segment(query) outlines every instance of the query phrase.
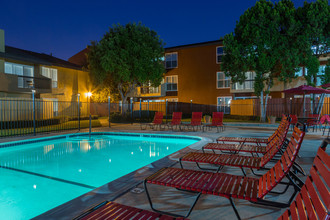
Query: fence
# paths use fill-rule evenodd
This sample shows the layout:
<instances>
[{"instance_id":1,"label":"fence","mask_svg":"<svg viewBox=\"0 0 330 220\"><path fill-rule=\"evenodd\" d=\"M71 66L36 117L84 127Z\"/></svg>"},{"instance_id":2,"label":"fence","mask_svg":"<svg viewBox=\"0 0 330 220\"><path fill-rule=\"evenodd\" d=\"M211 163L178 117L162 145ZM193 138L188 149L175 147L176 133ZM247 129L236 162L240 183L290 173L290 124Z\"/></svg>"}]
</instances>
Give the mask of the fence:
<instances>
[{"instance_id":1,"label":"fence","mask_svg":"<svg viewBox=\"0 0 330 220\"><path fill-rule=\"evenodd\" d=\"M266 112L267 116L273 116L280 117L284 114L294 114L300 117L304 117L303 102L303 98L292 98L294 99L286 98L271 98L273 99L268 99L267 108ZM230 113L231 115L254 116L260 116L260 99L249 99L247 100L231 100ZM330 114L330 98L326 97L324 100L323 109L322 107L321 115L326 114ZM312 114L311 105L311 98L305 98L305 116ZM318 99L314 101L314 107L318 105Z\"/></svg>"},{"instance_id":2,"label":"fence","mask_svg":"<svg viewBox=\"0 0 330 220\"><path fill-rule=\"evenodd\" d=\"M122 104L123 103L101 103L71 102L58 101L43 99L45 100L33 99L14 99L2 98L0 101L0 138L3 137L24 135L67 130L85 128L89 127L89 114L92 114L92 127L101 126L110 126L110 121L120 122L124 120L131 122L138 122L151 120L155 112L164 112L166 120L171 118L172 112L183 112L183 118L190 118L192 112L203 112L204 115L212 115L213 112L220 111L228 111L228 106L225 107L213 105L205 105L193 103L171 102L138 102ZM268 99L267 116L272 116L281 117L282 114L295 114L299 117L303 117L303 98L296 98L292 99ZM260 116L260 102L257 98L247 100L232 100L230 107L230 114L242 116ZM323 108L321 114L330 114L330 98L325 98ZM306 116L311 113L311 109L310 98L305 99ZM101 123L98 117L104 117L103 121L108 123ZM126 116L121 118L123 112ZM315 105L319 104L316 100Z\"/></svg>"}]
</instances>

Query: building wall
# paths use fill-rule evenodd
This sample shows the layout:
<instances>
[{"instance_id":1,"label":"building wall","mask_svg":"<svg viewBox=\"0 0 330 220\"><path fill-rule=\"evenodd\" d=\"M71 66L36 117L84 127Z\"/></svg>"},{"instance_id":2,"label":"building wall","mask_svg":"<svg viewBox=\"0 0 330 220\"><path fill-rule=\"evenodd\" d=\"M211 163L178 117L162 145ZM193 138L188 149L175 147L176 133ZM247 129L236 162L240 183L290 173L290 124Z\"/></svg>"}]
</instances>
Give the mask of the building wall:
<instances>
[{"instance_id":1,"label":"building wall","mask_svg":"<svg viewBox=\"0 0 330 220\"><path fill-rule=\"evenodd\" d=\"M53 68L57 69L57 88L52 88L52 93L41 94L39 98L55 98L59 101L77 101L77 96L79 92L80 96L80 100L86 103L87 99L86 92L90 91L89 82L88 72L72 69L54 66L44 66L46 67ZM39 71L41 71L41 67L39 67Z\"/></svg>"},{"instance_id":2,"label":"building wall","mask_svg":"<svg viewBox=\"0 0 330 220\"><path fill-rule=\"evenodd\" d=\"M172 97L167 94L166 98L178 98L179 102L190 102L192 99L194 103L217 105L217 97L222 96L232 96L229 88L217 89L217 74L220 70L220 64L216 64L216 47L221 45L219 42L218 44L192 47L166 50L167 53L172 52L178 52L178 67L173 69L168 70L165 76L178 75L178 88L177 97L174 93Z\"/></svg>"}]
</instances>

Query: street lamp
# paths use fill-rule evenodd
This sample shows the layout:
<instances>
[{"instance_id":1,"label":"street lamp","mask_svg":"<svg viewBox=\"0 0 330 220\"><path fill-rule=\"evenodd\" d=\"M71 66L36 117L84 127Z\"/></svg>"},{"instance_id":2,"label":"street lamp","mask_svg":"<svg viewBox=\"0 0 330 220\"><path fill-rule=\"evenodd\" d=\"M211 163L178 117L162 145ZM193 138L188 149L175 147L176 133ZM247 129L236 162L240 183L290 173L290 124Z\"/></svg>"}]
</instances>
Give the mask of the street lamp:
<instances>
[{"instance_id":1,"label":"street lamp","mask_svg":"<svg viewBox=\"0 0 330 220\"><path fill-rule=\"evenodd\" d=\"M92 93L91 92L87 92L86 96L87 94L87 98L89 98L89 103L88 101L89 109L89 140L91 136L91 118L90 103L90 98L92 95Z\"/></svg>"}]
</instances>

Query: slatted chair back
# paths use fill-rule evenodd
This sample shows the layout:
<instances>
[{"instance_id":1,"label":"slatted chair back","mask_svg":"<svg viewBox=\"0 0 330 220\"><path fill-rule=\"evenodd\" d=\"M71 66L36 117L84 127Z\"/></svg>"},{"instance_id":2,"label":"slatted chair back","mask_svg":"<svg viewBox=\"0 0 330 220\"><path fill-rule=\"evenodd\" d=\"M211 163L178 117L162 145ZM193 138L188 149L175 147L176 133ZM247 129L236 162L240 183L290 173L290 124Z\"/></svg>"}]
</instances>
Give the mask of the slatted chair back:
<instances>
[{"instance_id":1,"label":"slatted chair back","mask_svg":"<svg viewBox=\"0 0 330 220\"><path fill-rule=\"evenodd\" d=\"M190 125L201 125L202 119L202 112L192 112L192 117Z\"/></svg>"},{"instance_id":2,"label":"slatted chair back","mask_svg":"<svg viewBox=\"0 0 330 220\"><path fill-rule=\"evenodd\" d=\"M281 159L276 163L274 167L273 167L259 179L259 187L258 198L263 198L270 191L287 175L295 160L301 146L305 134L306 133L302 131L297 127L295 127L291 137L291 139L285 151L281 157Z\"/></svg>"},{"instance_id":3,"label":"slatted chair back","mask_svg":"<svg viewBox=\"0 0 330 220\"><path fill-rule=\"evenodd\" d=\"M182 112L173 112L172 117L171 125L179 125L181 124L182 116Z\"/></svg>"},{"instance_id":4,"label":"slatted chair back","mask_svg":"<svg viewBox=\"0 0 330 220\"><path fill-rule=\"evenodd\" d=\"M156 124L162 124L163 118L163 113L161 112L156 112L154 118L153 122L151 123Z\"/></svg>"},{"instance_id":5,"label":"slatted chair back","mask_svg":"<svg viewBox=\"0 0 330 220\"><path fill-rule=\"evenodd\" d=\"M273 138L274 140L274 137L278 136L279 130L284 123L286 124L286 123L290 121L290 118L285 115L283 115L281 120L280 124L276 130L272 135L268 137L268 143L270 143ZM286 133L287 135L288 130Z\"/></svg>"},{"instance_id":6,"label":"slatted chair back","mask_svg":"<svg viewBox=\"0 0 330 220\"><path fill-rule=\"evenodd\" d=\"M326 115L325 115L321 116L321 117L319 121L319 125L320 123L321 125L326 123L327 118Z\"/></svg>"},{"instance_id":7,"label":"slatted chair back","mask_svg":"<svg viewBox=\"0 0 330 220\"><path fill-rule=\"evenodd\" d=\"M295 201L292 202L289 209L284 212L282 216L279 217L279 219L290 219L290 215L292 219L330 219L330 191L329 193L330 185L330 156L325 152L326 148L321 146L318 150L311 169L310 174L301 189L300 193L296 197Z\"/></svg>"},{"instance_id":8,"label":"slatted chair back","mask_svg":"<svg viewBox=\"0 0 330 220\"><path fill-rule=\"evenodd\" d=\"M213 112L212 115L212 121L211 126L222 126L223 124L223 117L224 113L222 112Z\"/></svg>"}]
</instances>

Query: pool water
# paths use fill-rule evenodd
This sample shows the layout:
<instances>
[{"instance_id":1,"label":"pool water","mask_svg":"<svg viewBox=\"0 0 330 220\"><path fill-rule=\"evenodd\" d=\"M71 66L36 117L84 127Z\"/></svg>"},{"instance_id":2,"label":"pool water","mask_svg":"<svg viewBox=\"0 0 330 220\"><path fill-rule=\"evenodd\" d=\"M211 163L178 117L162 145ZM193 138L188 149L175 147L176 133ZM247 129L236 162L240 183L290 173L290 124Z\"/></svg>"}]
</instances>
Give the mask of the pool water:
<instances>
[{"instance_id":1,"label":"pool water","mask_svg":"<svg viewBox=\"0 0 330 220\"><path fill-rule=\"evenodd\" d=\"M55 207L105 184L153 162L192 144L199 140L195 138L180 138L178 135L173 138L166 136L166 138L157 136L144 137L140 135L119 136L110 134L92 135L90 139L88 135L65 137L54 140L29 143L0 149L0 219L27 219L32 218Z\"/></svg>"}]
</instances>

